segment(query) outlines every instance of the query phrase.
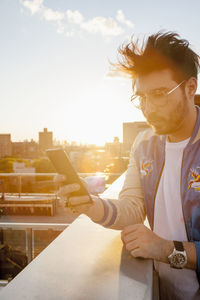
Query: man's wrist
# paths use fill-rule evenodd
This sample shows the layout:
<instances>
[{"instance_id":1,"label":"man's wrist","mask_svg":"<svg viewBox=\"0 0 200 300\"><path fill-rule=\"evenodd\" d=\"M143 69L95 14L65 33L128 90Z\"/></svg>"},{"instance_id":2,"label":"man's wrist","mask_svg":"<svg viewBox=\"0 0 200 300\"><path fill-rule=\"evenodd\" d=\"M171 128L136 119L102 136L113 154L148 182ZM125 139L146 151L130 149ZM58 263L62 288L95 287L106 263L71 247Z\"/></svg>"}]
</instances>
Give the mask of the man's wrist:
<instances>
[{"instance_id":1,"label":"man's wrist","mask_svg":"<svg viewBox=\"0 0 200 300\"><path fill-rule=\"evenodd\" d=\"M102 219L102 218L104 214L104 207L102 202L98 196L91 195L93 202L93 204L91 205L86 213L87 216L93 220L91 221L97 222Z\"/></svg>"},{"instance_id":2,"label":"man's wrist","mask_svg":"<svg viewBox=\"0 0 200 300\"><path fill-rule=\"evenodd\" d=\"M174 244L173 241L163 239L162 243L160 247L160 254L157 260L161 262L169 264L167 263L169 263L168 256L172 253L174 248Z\"/></svg>"},{"instance_id":3,"label":"man's wrist","mask_svg":"<svg viewBox=\"0 0 200 300\"><path fill-rule=\"evenodd\" d=\"M191 269L196 270L197 266L197 254L196 247L194 242L183 242L184 248L187 254L188 258L187 263L185 267Z\"/></svg>"},{"instance_id":4,"label":"man's wrist","mask_svg":"<svg viewBox=\"0 0 200 300\"><path fill-rule=\"evenodd\" d=\"M196 270L197 266L197 256L195 244L192 242L183 242L183 245L187 255L187 263L185 266L185 268ZM162 239L162 242L159 247L159 252L155 260L165 263L169 264L168 256L172 253L174 249L174 245L173 241Z\"/></svg>"}]
</instances>

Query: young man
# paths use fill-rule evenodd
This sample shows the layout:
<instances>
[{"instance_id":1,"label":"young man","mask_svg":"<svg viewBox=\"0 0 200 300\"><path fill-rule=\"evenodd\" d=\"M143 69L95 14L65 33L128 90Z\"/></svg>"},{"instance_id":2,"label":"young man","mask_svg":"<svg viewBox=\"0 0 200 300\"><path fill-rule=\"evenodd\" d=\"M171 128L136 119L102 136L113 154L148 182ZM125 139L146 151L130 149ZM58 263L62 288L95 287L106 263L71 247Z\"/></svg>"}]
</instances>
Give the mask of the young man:
<instances>
[{"instance_id":1,"label":"young man","mask_svg":"<svg viewBox=\"0 0 200 300\"><path fill-rule=\"evenodd\" d=\"M94 204L90 206L84 205L79 205L78 212L87 214L93 221L101 224L107 228L122 229L122 239L127 249L135 257L140 257L154 259L155 270L159 273L160 283L161 299L200 299L199 283L200 279L200 115L199 110L194 104L194 98L197 87L197 75L199 67L199 56L191 50L187 41L180 38L177 34L169 32L165 33L160 32L149 37L140 49L137 42L132 42L120 49L122 59L116 67L122 71L130 74L133 81L133 93L132 100L142 111L147 121L152 128L138 135L131 151L130 160L123 188L117 201L109 200L103 200L93 196ZM60 194L65 196L79 187L70 185L60 189ZM150 225L151 230L144 226L143 222L146 214ZM70 198L70 202L80 202L88 199L82 198Z\"/></svg>"}]
</instances>

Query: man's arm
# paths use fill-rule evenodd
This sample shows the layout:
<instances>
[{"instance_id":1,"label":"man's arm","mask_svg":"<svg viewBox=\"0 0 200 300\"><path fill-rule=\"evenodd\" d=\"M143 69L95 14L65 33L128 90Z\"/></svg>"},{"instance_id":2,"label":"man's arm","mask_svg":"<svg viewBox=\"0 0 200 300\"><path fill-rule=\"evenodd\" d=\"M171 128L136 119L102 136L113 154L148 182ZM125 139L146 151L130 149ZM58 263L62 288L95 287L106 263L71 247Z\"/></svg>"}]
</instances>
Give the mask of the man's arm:
<instances>
[{"instance_id":1,"label":"man's arm","mask_svg":"<svg viewBox=\"0 0 200 300\"><path fill-rule=\"evenodd\" d=\"M143 194L140 179L139 173L134 156L135 149L136 149L142 138L139 133L133 145L131 150L129 163L128 168L126 172L124 181L123 186L119 194L118 199L110 199L102 200L104 207L104 212L103 222L97 222L104 226L109 228L122 230L125 226L132 224L143 223L146 215L144 204ZM94 215L92 210L96 208L91 208L91 212L92 213L88 212L88 216L90 216L92 220Z\"/></svg>"},{"instance_id":2,"label":"man's arm","mask_svg":"<svg viewBox=\"0 0 200 300\"><path fill-rule=\"evenodd\" d=\"M126 227L122 232L122 240L125 245L127 250L130 251L132 256L136 257L140 257L152 259L165 263L169 263L168 256L173 252L174 246L173 241L166 240L162 238L157 235L152 231L142 224L131 225ZM187 255L187 263L185 267L187 268L197 270L197 252L196 248L195 243L191 242L183 242L184 247Z\"/></svg>"},{"instance_id":3,"label":"man's arm","mask_svg":"<svg viewBox=\"0 0 200 300\"><path fill-rule=\"evenodd\" d=\"M95 222L100 224L108 228L117 229L121 230L126 226L131 225L129 224L143 223L145 216L145 212L143 195L138 171L134 157L134 152L137 145L140 140L140 136L139 134L131 150L130 159L123 186L121 191L119 194L119 199L105 199L105 200L95 196L91 196L93 200L93 205L79 205L72 209L69 206L68 211L69 213L74 215L85 214L89 217ZM69 194L74 191L78 189L78 185L67 185L60 188L59 195L64 198L68 198L69 202L73 204L87 202L88 200L87 196L75 197L69 198ZM56 177L55 181L58 183L63 180L61 175Z\"/></svg>"}]
</instances>

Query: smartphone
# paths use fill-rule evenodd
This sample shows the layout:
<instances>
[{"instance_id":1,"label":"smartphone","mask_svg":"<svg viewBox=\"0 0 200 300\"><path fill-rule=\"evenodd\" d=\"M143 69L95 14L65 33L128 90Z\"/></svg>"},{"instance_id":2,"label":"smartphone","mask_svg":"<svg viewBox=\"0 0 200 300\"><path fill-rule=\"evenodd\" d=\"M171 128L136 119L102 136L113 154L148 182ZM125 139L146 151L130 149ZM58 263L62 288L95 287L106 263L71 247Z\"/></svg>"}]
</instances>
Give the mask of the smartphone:
<instances>
[{"instance_id":1,"label":"smartphone","mask_svg":"<svg viewBox=\"0 0 200 300\"><path fill-rule=\"evenodd\" d=\"M46 150L47 155L50 160L58 173L66 176L66 180L65 184L72 184L77 183L80 185L80 189L77 191L70 193L70 196L89 196L89 201L83 203L83 202L75 204L70 204L70 206L77 206L81 204L88 204L93 203L93 201L90 196L86 188L82 182L79 176L72 165L69 158L67 154L63 149L59 148L55 149L50 149Z\"/></svg>"}]
</instances>

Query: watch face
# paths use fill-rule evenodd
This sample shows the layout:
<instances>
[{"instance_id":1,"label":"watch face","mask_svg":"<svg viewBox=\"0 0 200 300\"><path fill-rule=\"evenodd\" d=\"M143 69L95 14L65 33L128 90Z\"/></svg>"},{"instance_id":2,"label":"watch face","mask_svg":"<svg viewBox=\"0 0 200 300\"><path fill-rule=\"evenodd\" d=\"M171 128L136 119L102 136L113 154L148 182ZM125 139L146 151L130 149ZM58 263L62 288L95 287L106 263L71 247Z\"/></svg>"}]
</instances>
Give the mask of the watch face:
<instances>
[{"instance_id":1,"label":"watch face","mask_svg":"<svg viewBox=\"0 0 200 300\"><path fill-rule=\"evenodd\" d=\"M177 253L173 255L171 259L171 263L175 266L180 267L184 264L186 260L185 256L181 253Z\"/></svg>"}]
</instances>

